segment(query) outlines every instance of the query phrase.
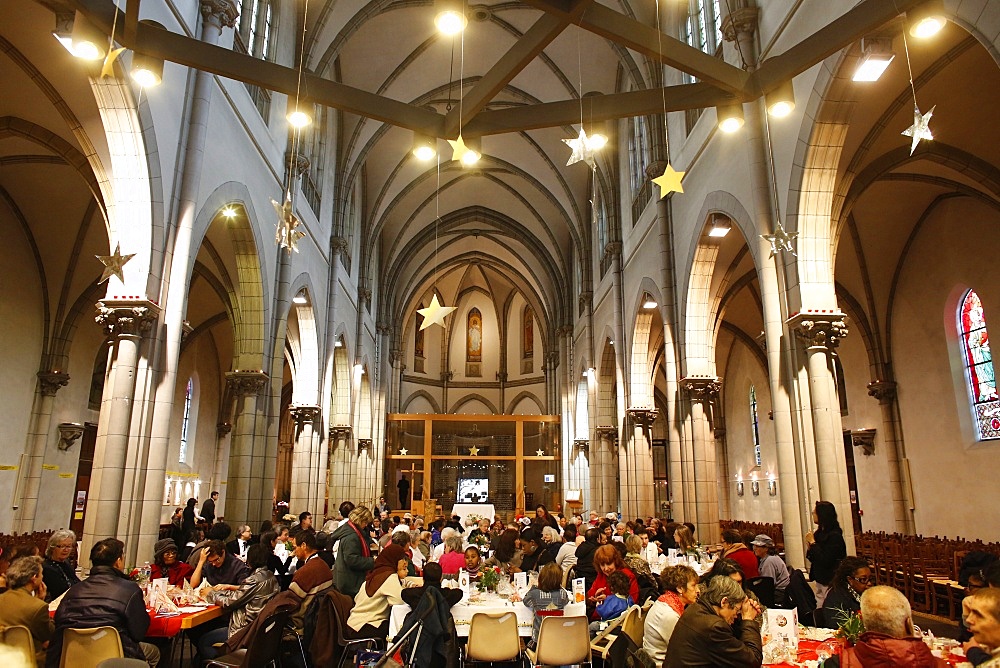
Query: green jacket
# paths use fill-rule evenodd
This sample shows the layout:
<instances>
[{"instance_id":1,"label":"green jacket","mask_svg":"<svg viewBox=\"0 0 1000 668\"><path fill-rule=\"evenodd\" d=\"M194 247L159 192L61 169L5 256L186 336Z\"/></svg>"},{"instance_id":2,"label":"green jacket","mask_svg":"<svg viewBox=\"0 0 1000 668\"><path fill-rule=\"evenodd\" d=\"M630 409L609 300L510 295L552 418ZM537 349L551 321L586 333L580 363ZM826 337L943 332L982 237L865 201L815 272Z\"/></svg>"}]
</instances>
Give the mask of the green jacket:
<instances>
[{"instance_id":1,"label":"green jacket","mask_svg":"<svg viewBox=\"0 0 1000 668\"><path fill-rule=\"evenodd\" d=\"M357 533L349 522L344 522L331 536L330 543L335 546L339 542L336 559L333 568L334 585L339 592L354 598L364 583L367 572L373 568L375 559L371 556L364 557L364 547ZM365 530L361 529L364 535Z\"/></svg>"}]
</instances>

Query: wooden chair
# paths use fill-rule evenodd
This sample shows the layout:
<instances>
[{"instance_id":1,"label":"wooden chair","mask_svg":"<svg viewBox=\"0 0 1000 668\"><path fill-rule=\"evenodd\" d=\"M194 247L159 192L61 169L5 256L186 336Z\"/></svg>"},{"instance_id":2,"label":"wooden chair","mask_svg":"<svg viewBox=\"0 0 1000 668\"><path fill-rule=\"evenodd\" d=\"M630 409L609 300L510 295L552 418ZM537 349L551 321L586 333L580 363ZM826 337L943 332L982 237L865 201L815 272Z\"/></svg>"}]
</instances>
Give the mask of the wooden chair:
<instances>
[{"instance_id":1,"label":"wooden chair","mask_svg":"<svg viewBox=\"0 0 1000 668\"><path fill-rule=\"evenodd\" d=\"M63 636L62 651L60 659L60 668L97 668L102 661L111 658L125 658L119 634L116 628L106 626L89 629L65 629Z\"/></svg>"},{"instance_id":2,"label":"wooden chair","mask_svg":"<svg viewBox=\"0 0 1000 668\"><path fill-rule=\"evenodd\" d=\"M591 650L587 617L552 617L544 618L541 624L536 651L527 649L526 653L533 667L546 666L561 666L577 664L591 666Z\"/></svg>"},{"instance_id":3,"label":"wooden chair","mask_svg":"<svg viewBox=\"0 0 1000 668\"><path fill-rule=\"evenodd\" d=\"M635 621L641 620L641 609L636 605L632 605L627 611L616 618L590 642L591 651L595 655L599 656L602 660L606 660L611 647L620 632L624 632L627 624L634 630ZM639 640L637 644L641 645L641 628L640 626Z\"/></svg>"},{"instance_id":4,"label":"wooden chair","mask_svg":"<svg viewBox=\"0 0 1000 668\"><path fill-rule=\"evenodd\" d=\"M266 666L280 666L280 649L283 632L289 616L288 611L281 611L273 614L264 621L258 632L251 640L249 647L214 659L208 662L206 666L217 666L221 668L256 668Z\"/></svg>"},{"instance_id":5,"label":"wooden chair","mask_svg":"<svg viewBox=\"0 0 1000 668\"><path fill-rule=\"evenodd\" d=\"M495 614L477 613L472 616L463 666L473 662L487 662L516 661L520 659L520 641L518 633L517 616L512 612Z\"/></svg>"},{"instance_id":6,"label":"wooden chair","mask_svg":"<svg viewBox=\"0 0 1000 668\"><path fill-rule=\"evenodd\" d=\"M4 628L0 628L0 643L10 646L19 652L24 656L24 666L34 666L36 661L34 643L29 629L24 626L18 625Z\"/></svg>"}]
</instances>

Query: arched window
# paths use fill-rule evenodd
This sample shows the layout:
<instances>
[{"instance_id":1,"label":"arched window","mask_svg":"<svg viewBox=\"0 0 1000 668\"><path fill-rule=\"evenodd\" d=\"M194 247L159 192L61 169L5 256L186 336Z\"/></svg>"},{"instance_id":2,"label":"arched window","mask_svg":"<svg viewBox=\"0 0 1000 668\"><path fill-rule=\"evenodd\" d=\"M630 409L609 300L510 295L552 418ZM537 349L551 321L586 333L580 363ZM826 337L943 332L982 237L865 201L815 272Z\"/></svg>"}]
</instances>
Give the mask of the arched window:
<instances>
[{"instance_id":1,"label":"arched window","mask_svg":"<svg viewBox=\"0 0 1000 668\"><path fill-rule=\"evenodd\" d=\"M524 307L522 318L522 343L523 347L522 358L529 359L533 357L534 339L534 319L533 310L530 305Z\"/></svg>"},{"instance_id":2,"label":"arched window","mask_svg":"<svg viewBox=\"0 0 1000 668\"><path fill-rule=\"evenodd\" d=\"M308 126L300 130L298 153L308 159L308 165L301 175L301 188L304 196L315 214L319 217L321 204L326 142L326 118L325 107L318 104L313 104L313 122Z\"/></svg>"},{"instance_id":3,"label":"arched window","mask_svg":"<svg viewBox=\"0 0 1000 668\"><path fill-rule=\"evenodd\" d=\"M629 174L632 197L636 197L648 181L645 169L650 162L650 151L648 125L648 119L644 116L636 116L629 119L628 149L630 164Z\"/></svg>"},{"instance_id":4,"label":"arched window","mask_svg":"<svg viewBox=\"0 0 1000 668\"><path fill-rule=\"evenodd\" d=\"M188 379L185 394L181 431L180 446L178 460L182 464L187 463L188 459L189 431L193 393L193 379Z\"/></svg>"},{"instance_id":5,"label":"arched window","mask_svg":"<svg viewBox=\"0 0 1000 668\"><path fill-rule=\"evenodd\" d=\"M418 373L423 373L424 369L425 353L424 349L425 343L425 331L420 329L425 318L420 314L416 312L415 319L414 346L414 371ZM418 309L424 309L425 305L422 301Z\"/></svg>"},{"instance_id":6,"label":"arched window","mask_svg":"<svg viewBox=\"0 0 1000 668\"><path fill-rule=\"evenodd\" d=\"M977 439L983 440L1000 438L1000 404L997 393L995 375L988 335L985 314L980 299L975 291L969 290L959 308L958 323L970 402L977 429Z\"/></svg>"},{"instance_id":7,"label":"arched window","mask_svg":"<svg viewBox=\"0 0 1000 668\"><path fill-rule=\"evenodd\" d=\"M236 23L233 50L265 60L273 60L276 12L274 8L275 0L240 0L239 5L239 15ZM271 92L254 84L244 83L255 105L265 122L269 120Z\"/></svg>"},{"instance_id":8,"label":"arched window","mask_svg":"<svg viewBox=\"0 0 1000 668\"><path fill-rule=\"evenodd\" d=\"M754 460L756 466L761 466L762 462L759 429L757 402L755 387L751 385L749 395L749 401L752 435L754 450Z\"/></svg>"},{"instance_id":9,"label":"arched window","mask_svg":"<svg viewBox=\"0 0 1000 668\"><path fill-rule=\"evenodd\" d=\"M473 308L469 312L467 320L468 327L467 344L467 361L472 362L480 362L482 359L482 318L481 313L477 308Z\"/></svg>"}]
</instances>

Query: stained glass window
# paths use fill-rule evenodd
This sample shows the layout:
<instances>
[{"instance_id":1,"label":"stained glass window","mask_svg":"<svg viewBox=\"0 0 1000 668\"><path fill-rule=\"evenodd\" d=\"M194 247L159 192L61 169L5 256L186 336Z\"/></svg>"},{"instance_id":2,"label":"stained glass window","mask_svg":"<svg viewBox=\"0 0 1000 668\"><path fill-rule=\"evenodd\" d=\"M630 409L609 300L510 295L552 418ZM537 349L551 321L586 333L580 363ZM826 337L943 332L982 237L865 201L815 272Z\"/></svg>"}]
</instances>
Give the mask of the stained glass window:
<instances>
[{"instance_id":1,"label":"stained glass window","mask_svg":"<svg viewBox=\"0 0 1000 668\"><path fill-rule=\"evenodd\" d=\"M750 412L754 452L755 465L760 467L762 462L759 429L757 403L755 387L751 385L749 396Z\"/></svg>"},{"instance_id":2,"label":"stained glass window","mask_svg":"<svg viewBox=\"0 0 1000 668\"><path fill-rule=\"evenodd\" d=\"M179 463L187 463L187 456L188 440L190 417L193 392L193 380L189 379L187 383L185 396L181 429L181 434L179 455L178 459Z\"/></svg>"},{"instance_id":3,"label":"stained glass window","mask_svg":"<svg viewBox=\"0 0 1000 668\"><path fill-rule=\"evenodd\" d=\"M977 430L977 439L982 440L1000 438L1000 401L997 394L995 374L984 311L980 299L975 291L969 290L960 306L958 316L958 327L960 334L963 356L972 408Z\"/></svg>"}]
</instances>

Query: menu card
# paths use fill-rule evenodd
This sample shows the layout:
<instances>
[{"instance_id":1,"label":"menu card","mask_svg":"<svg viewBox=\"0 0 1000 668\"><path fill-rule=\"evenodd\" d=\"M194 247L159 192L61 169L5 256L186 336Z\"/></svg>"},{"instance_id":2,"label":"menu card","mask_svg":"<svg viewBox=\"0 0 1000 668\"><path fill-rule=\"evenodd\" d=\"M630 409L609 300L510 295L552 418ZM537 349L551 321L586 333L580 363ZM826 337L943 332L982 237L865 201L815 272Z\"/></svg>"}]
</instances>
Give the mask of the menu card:
<instances>
[{"instance_id":1,"label":"menu card","mask_svg":"<svg viewBox=\"0 0 1000 668\"><path fill-rule=\"evenodd\" d=\"M576 578L572 580L572 590L574 602L579 603L584 602L586 597L586 585L585 578Z\"/></svg>"},{"instance_id":2,"label":"menu card","mask_svg":"<svg viewBox=\"0 0 1000 668\"><path fill-rule=\"evenodd\" d=\"M766 618L768 633L771 643L775 642L797 648L799 638L798 633L797 609L786 610L782 609L766 609Z\"/></svg>"},{"instance_id":3,"label":"menu card","mask_svg":"<svg viewBox=\"0 0 1000 668\"><path fill-rule=\"evenodd\" d=\"M527 590L528 584L527 573L522 571L514 574L514 585L518 592L522 593Z\"/></svg>"},{"instance_id":4,"label":"menu card","mask_svg":"<svg viewBox=\"0 0 1000 668\"><path fill-rule=\"evenodd\" d=\"M467 599L470 593L470 577L468 572L464 569L460 569L458 575L458 583L459 587L463 592L463 597Z\"/></svg>"}]
</instances>

